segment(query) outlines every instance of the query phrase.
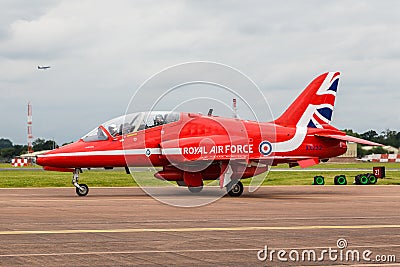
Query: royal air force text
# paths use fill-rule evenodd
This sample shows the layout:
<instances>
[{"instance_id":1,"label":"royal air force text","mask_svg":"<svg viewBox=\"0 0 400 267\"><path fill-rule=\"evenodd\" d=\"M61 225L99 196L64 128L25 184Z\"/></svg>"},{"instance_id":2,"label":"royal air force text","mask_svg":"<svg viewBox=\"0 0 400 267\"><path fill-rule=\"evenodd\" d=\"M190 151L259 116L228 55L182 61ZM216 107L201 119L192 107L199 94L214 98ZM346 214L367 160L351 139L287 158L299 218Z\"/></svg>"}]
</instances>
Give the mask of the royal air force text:
<instances>
[{"instance_id":1,"label":"royal air force text","mask_svg":"<svg viewBox=\"0 0 400 267\"><path fill-rule=\"evenodd\" d=\"M212 154L229 154L227 153L236 154L252 154L253 152L253 144L239 144L237 145L221 145L213 146L208 148L205 146L196 146L184 147L183 146L182 151L184 155L194 155L199 154L203 155Z\"/></svg>"}]
</instances>

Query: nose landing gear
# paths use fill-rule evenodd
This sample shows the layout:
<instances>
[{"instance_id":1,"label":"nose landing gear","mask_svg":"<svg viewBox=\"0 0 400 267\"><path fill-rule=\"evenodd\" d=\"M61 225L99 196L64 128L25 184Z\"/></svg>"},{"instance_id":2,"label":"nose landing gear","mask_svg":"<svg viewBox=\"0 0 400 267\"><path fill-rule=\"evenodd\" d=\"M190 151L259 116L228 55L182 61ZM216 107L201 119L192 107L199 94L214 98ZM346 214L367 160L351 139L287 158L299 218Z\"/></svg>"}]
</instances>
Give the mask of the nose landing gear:
<instances>
[{"instance_id":1,"label":"nose landing gear","mask_svg":"<svg viewBox=\"0 0 400 267\"><path fill-rule=\"evenodd\" d=\"M87 195L89 191L89 187L85 184L79 184L79 173L82 171L79 169L75 169L73 173L72 184L75 186L77 195L80 196L85 196Z\"/></svg>"}]
</instances>

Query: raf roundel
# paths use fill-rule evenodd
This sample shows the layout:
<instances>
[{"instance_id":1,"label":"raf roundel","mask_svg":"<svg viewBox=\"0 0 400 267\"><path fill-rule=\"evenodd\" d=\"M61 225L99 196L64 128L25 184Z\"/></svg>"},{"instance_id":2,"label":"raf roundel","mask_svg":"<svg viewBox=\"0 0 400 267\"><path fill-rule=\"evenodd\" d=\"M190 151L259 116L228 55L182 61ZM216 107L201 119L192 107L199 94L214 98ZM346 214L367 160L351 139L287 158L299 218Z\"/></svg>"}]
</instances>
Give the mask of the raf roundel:
<instances>
[{"instance_id":1,"label":"raf roundel","mask_svg":"<svg viewBox=\"0 0 400 267\"><path fill-rule=\"evenodd\" d=\"M148 147L145 151L146 156L149 157L151 155L151 151Z\"/></svg>"},{"instance_id":2,"label":"raf roundel","mask_svg":"<svg viewBox=\"0 0 400 267\"><path fill-rule=\"evenodd\" d=\"M272 153L272 144L270 142L266 141L262 141L259 146L259 151L262 155L266 156Z\"/></svg>"}]
</instances>

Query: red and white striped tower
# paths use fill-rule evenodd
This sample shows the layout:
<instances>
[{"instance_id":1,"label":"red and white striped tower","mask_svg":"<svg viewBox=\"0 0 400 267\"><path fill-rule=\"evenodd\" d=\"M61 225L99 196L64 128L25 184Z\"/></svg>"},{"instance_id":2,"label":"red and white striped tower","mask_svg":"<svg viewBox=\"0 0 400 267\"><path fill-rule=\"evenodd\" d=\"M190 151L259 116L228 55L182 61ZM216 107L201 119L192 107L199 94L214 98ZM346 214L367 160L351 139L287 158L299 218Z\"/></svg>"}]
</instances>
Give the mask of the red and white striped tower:
<instances>
[{"instance_id":1,"label":"red and white striped tower","mask_svg":"<svg viewBox=\"0 0 400 267\"><path fill-rule=\"evenodd\" d=\"M33 152L32 145L33 136L32 131L32 106L30 102L28 102L28 109L27 126L27 135L28 149L28 153L32 153Z\"/></svg>"},{"instance_id":2,"label":"red and white striped tower","mask_svg":"<svg viewBox=\"0 0 400 267\"><path fill-rule=\"evenodd\" d=\"M233 117L236 118L237 118L237 103L236 98L233 98Z\"/></svg>"}]
</instances>

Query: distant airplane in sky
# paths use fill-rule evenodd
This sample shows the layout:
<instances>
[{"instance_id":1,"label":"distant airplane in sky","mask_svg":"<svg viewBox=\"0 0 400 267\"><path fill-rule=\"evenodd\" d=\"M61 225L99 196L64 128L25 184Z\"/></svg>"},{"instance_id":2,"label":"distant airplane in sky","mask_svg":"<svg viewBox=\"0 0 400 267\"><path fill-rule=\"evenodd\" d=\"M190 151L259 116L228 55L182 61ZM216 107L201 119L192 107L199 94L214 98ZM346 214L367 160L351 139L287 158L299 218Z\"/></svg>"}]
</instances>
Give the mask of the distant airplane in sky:
<instances>
[{"instance_id":1,"label":"distant airplane in sky","mask_svg":"<svg viewBox=\"0 0 400 267\"><path fill-rule=\"evenodd\" d=\"M38 69L41 70L49 69L51 67L49 66L37 66Z\"/></svg>"}]
</instances>

